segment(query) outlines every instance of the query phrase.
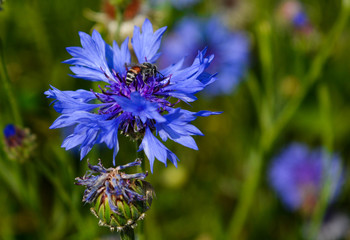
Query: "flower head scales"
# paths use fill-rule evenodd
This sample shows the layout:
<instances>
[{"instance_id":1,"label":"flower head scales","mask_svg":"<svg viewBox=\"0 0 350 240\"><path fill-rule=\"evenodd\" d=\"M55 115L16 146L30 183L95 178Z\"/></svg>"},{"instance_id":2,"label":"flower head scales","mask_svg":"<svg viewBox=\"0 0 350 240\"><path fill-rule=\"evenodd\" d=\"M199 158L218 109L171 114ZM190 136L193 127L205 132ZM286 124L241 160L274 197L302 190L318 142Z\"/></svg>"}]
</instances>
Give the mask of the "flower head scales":
<instances>
[{"instance_id":1,"label":"flower head scales","mask_svg":"<svg viewBox=\"0 0 350 240\"><path fill-rule=\"evenodd\" d=\"M116 228L119 231L129 226L134 227L136 226L137 221L142 220L145 216L144 212L148 210L152 203L154 193L153 188L148 182L144 181L144 179L147 175L147 173L126 174L122 170L126 168L141 165L141 159L136 159L135 161L128 164L106 169L99 161L98 165L94 165L88 164L90 170L81 178L76 178L76 184L86 186L82 202L94 204L95 205L91 209L95 216L100 219L100 225L109 227L112 231Z\"/></svg>"},{"instance_id":2,"label":"flower head scales","mask_svg":"<svg viewBox=\"0 0 350 240\"><path fill-rule=\"evenodd\" d=\"M125 40L120 47L113 41L113 46L107 45L97 31L93 31L92 36L85 33L79 32L82 47L70 47L66 50L74 57L63 62L72 65L70 68L74 74L73 77L93 81L99 81L103 83L98 91L80 89L76 91L61 91L54 87L45 92L48 98L54 98L53 105L56 111L62 114L56 120L50 128L59 128L75 126L74 132L65 139L62 146L68 150L80 145L81 158L82 160L95 144L105 143L109 149L114 149L113 161L119 151L118 134L121 133L135 140L140 139L141 143L139 151L144 150L149 160L152 171L155 158L166 164L168 158L176 166L178 159L153 133L158 133L163 141L170 139L185 146L198 149L191 135L203 135L200 131L190 123L198 116L206 116L219 113L214 112L198 113L190 112L180 108L175 108L176 104L182 101L188 103L196 100L196 93L203 90L206 86L215 81L215 76L204 72L213 59L213 55L206 56L206 49L199 51L196 57L190 66L182 68L183 60L159 70L155 64L160 55L159 50L161 39L166 27L161 28L154 32L150 21L146 19L142 27L142 33L139 27L135 26L133 37L131 41L138 63L132 64L128 45L129 39Z\"/></svg>"}]
</instances>

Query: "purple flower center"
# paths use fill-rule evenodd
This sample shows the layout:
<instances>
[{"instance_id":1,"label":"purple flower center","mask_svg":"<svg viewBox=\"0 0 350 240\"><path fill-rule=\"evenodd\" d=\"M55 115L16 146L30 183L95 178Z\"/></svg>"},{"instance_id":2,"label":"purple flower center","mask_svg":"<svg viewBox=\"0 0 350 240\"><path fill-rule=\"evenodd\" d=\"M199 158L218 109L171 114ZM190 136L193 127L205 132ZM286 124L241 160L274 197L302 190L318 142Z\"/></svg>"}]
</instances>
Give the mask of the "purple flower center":
<instances>
[{"instance_id":1,"label":"purple flower center","mask_svg":"<svg viewBox=\"0 0 350 240\"><path fill-rule=\"evenodd\" d=\"M131 67L127 69L125 76L114 72L114 79L110 79L110 85L106 85L105 88L100 88L102 93L97 93L92 90L99 101L106 104L98 109L98 113L101 115L109 115L108 120L119 118L121 119L121 124L119 125L119 129L124 135L133 137L135 139L144 136L145 128L148 127L152 130L154 130L155 121L149 118L145 121L143 121L141 114L150 109L150 104L154 111L160 114L168 110L169 107L172 107L178 103L172 103L168 100L170 96L168 91L163 88L169 85L171 76L164 76L158 72L144 76L142 70L135 75ZM130 72L134 74L132 78L128 77ZM130 104L130 100L133 104ZM135 92L139 94L138 96Z\"/></svg>"}]
</instances>

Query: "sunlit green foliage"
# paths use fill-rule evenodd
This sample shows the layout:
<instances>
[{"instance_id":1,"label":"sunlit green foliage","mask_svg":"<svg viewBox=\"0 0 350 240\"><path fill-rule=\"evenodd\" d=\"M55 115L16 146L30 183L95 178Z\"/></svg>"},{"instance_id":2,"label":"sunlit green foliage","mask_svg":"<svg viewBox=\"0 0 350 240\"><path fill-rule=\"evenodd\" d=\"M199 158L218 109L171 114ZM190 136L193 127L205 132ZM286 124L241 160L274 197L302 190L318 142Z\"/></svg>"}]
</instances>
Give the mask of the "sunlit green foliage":
<instances>
[{"instance_id":1,"label":"sunlit green foliage","mask_svg":"<svg viewBox=\"0 0 350 240\"><path fill-rule=\"evenodd\" d=\"M247 31L251 41L251 53L250 68L244 80L230 96L207 97L201 94L201 100L192 105L194 110L203 109L225 112L221 115L206 119L198 119L196 125L202 130L206 137L196 137L199 151L190 150L175 144L168 145L181 161L178 168L155 163L154 174L150 174L147 179L154 187L156 196L145 220L144 235L147 239L302 239L314 237L321 225L328 203L321 202L313 216L309 220L299 213L286 210L268 184L266 174L271 158L290 142L302 142L312 147L324 146L340 155L347 170L350 153L350 60L350 30L347 18L350 10L349 1L336 1L316 0L304 1L304 6L315 31L307 36L279 23L276 11L280 1L243 0L239 1L203 1L190 8L182 10L172 8L170 4L152 8L146 15L156 27L168 25L170 32L175 22L185 15L198 15L206 17L216 14L223 15L230 27ZM100 1L66 0L6 0L0 12L1 63L0 68L0 129L10 123L29 128L36 136L37 145L34 155L25 162L8 160L1 141L0 162L0 239L103 239L117 234L97 225L98 220L90 213L89 206L82 203L83 188L74 185L74 177L83 175L87 169L86 160L80 161L78 151L66 151L60 147L65 132L48 129L58 114L51 108L43 93L52 83L61 90L96 88L96 84L70 77L69 67L61 62L69 58L66 47L79 45L78 31L90 32L95 23L85 17L89 10L100 11ZM327 214L341 213L349 216L349 181L345 180L342 191ZM120 137L121 150L117 158L118 166L136 159L135 144L125 138ZM87 157L95 164L100 157L107 168L112 165L112 152L104 146L96 147ZM114 36L119 43L125 36Z\"/></svg>"}]
</instances>

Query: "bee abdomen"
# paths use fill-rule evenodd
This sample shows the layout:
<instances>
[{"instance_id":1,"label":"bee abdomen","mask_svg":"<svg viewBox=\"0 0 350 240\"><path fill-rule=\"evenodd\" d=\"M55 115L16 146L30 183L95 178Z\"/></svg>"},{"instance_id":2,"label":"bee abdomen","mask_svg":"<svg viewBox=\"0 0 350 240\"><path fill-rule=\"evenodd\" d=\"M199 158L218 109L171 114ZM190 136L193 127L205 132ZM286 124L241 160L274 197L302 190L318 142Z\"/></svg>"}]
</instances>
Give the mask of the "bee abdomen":
<instances>
[{"instance_id":1,"label":"bee abdomen","mask_svg":"<svg viewBox=\"0 0 350 240\"><path fill-rule=\"evenodd\" d=\"M128 71L127 73L126 80L125 80L127 85L130 85L136 78L137 73L131 72L133 71Z\"/></svg>"}]
</instances>

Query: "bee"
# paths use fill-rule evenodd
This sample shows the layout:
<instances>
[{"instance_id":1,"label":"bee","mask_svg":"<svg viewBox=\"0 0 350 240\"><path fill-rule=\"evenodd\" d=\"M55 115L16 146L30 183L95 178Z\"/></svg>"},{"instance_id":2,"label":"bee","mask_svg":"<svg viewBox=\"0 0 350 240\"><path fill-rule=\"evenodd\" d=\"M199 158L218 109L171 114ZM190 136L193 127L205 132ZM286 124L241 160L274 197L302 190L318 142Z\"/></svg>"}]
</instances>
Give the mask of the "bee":
<instances>
[{"instance_id":1,"label":"bee","mask_svg":"<svg viewBox=\"0 0 350 240\"><path fill-rule=\"evenodd\" d=\"M159 73L160 74L161 74L158 70L156 65L152 64L148 62L144 62L143 64L132 66L127 72L126 80L125 80L127 85L129 85L133 82L135 81L137 75L140 74L142 75L142 79L144 83L148 77L155 76Z\"/></svg>"}]
</instances>

